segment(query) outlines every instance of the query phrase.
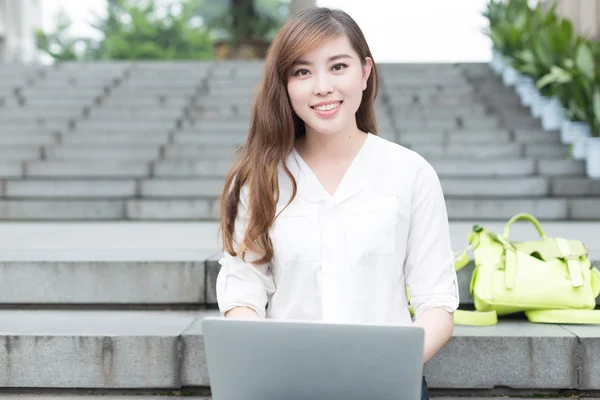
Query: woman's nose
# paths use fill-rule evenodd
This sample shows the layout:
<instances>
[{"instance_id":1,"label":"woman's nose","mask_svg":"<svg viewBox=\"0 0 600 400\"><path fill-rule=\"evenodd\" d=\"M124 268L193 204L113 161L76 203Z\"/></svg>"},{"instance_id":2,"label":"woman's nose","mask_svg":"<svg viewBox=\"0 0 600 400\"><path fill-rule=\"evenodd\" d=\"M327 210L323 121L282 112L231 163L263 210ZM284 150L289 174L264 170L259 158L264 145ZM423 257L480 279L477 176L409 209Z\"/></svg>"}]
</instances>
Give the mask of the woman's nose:
<instances>
[{"instance_id":1,"label":"woman's nose","mask_svg":"<svg viewBox=\"0 0 600 400\"><path fill-rule=\"evenodd\" d=\"M333 92L332 83L328 76L324 74L321 74L316 76L314 80L315 84L313 91L314 95L322 96L329 94Z\"/></svg>"}]
</instances>

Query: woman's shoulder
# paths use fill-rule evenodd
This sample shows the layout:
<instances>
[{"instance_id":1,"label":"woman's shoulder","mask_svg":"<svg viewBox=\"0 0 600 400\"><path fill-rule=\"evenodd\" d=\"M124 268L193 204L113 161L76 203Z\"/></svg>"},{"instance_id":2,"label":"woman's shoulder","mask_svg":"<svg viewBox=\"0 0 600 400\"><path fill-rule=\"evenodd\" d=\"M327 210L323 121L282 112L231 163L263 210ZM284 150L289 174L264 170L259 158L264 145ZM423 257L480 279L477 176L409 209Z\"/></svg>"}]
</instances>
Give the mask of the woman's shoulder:
<instances>
[{"instance_id":1,"label":"woman's shoulder","mask_svg":"<svg viewBox=\"0 0 600 400\"><path fill-rule=\"evenodd\" d=\"M382 136L373 135L376 146L375 147L375 152L378 156L379 160L386 165L404 169L406 171L417 171L426 168L426 169L431 167L430 163L421 155L417 152Z\"/></svg>"}]
</instances>

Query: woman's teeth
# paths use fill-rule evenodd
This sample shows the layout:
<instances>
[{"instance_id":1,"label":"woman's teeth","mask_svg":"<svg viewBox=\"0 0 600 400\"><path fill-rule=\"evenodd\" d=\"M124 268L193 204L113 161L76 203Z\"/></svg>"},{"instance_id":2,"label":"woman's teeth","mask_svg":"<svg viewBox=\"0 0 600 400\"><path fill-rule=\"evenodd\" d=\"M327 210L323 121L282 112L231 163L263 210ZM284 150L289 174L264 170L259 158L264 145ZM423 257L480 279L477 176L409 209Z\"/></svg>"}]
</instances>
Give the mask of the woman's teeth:
<instances>
[{"instance_id":1,"label":"woman's teeth","mask_svg":"<svg viewBox=\"0 0 600 400\"><path fill-rule=\"evenodd\" d=\"M328 111L338 107L341 103L339 102L337 103L327 105L319 106L315 106L314 108L319 111Z\"/></svg>"}]
</instances>

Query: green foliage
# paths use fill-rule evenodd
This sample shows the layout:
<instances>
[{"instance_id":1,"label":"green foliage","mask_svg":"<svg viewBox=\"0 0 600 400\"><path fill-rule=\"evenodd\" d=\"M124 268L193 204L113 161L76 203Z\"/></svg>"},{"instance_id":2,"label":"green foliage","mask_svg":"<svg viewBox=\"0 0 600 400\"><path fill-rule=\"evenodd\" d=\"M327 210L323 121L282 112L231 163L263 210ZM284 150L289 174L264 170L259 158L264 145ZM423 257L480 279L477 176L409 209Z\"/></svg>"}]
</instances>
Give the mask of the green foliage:
<instances>
[{"instance_id":1,"label":"green foliage","mask_svg":"<svg viewBox=\"0 0 600 400\"><path fill-rule=\"evenodd\" d=\"M97 22L91 24L101 35L101 40L69 37L68 32L71 22L63 11L57 17L56 31L49 33L37 31L37 47L57 61L74 60L164 60L183 59L200 60L213 58L213 42L208 29L198 17L195 1L189 0L181 0L164 7L158 7L155 0L108 0L106 16L101 17L97 15Z\"/></svg>"},{"instance_id":2,"label":"green foliage","mask_svg":"<svg viewBox=\"0 0 600 400\"><path fill-rule=\"evenodd\" d=\"M107 0L106 14L102 17L96 15L96 22L89 24L100 32L101 39L79 38L69 36L70 19L63 10L56 18L56 31L48 33L40 30L36 32L37 47L57 61L76 60L136 60L185 59L198 60L214 58L214 41L225 40L235 44L245 40L265 41L270 42L287 18L289 7L289 0L174 0L165 6L164 2L158 3L154 0Z\"/></svg>"},{"instance_id":3,"label":"green foliage","mask_svg":"<svg viewBox=\"0 0 600 400\"><path fill-rule=\"evenodd\" d=\"M99 47L99 55L101 59L122 60L129 59L133 60L188 59L212 59L212 42L207 31L193 25L194 5L188 1L183 2L179 5L169 5L163 10L158 10L154 0L143 3L139 1L134 2L123 0L119 0L110 5L107 19L97 26L104 34L105 38ZM162 16L159 11L165 12Z\"/></svg>"},{"instance_id":4,"label":"green foliage","mask_svg":"<svg viewBox=\"0 0 600 400\"><path fill-rule=\"evenodd\" d=\"M558 98L564 107L568 118L589 124L595 134L600 136L600 49L600 44L576 35L571 21L558 17L555 3L548 9L540 4L534 8L529 7L526 0L490 0L483 15L489 20L489 29L485 32L490 38L495 49L500 52L509 64L520 73L533 79L543 95Z\"/></svg>"},{"instance_id":5,"label":"green foliage","mask_svg":"<svg viewBox=\"0 0 600 400\"><path fill-rule=\"evenodd\" d=\"M85 47L88 43L87 39L69 37L68 32L72 22L68 15L62 10L56 15L56 30L51 33L46 33L39 29L35 31L36 47L49 55L54 59L58 61L65 61L85 59L85 55L77 51L77 48Z\"/></svg>"}]
</instances>

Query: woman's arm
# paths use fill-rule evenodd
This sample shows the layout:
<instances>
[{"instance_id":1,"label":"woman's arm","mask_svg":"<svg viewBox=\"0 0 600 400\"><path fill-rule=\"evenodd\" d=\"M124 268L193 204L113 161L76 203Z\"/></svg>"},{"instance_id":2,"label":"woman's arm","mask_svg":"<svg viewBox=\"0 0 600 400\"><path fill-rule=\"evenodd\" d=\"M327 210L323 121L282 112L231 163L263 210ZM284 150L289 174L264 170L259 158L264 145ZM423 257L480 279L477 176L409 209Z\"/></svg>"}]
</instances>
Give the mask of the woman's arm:
<instances>
[{"instance_id":1,"label":"woman's arm","mask_svg":"<svg viewBox=\"0 0 600 400\"><path fill-rule=\"evenodd\" d=\"M221 266L217 277L216 288L217 301L222 316L245 318L265 317L268 298L275 292L275 285L272 272L270 268L270 263L256 264L251 263L261 258L256 254L248 252L244 261L239 255L233 256L225 251L223 257L218 261ZM234 235L234 243L241 243L248 223L248 196L246 187L242 187L235 224Z\"/></svg>"},{"instance_id":2,"label":"woman's arm","mask_svg":"<svg viewBox=\"0 0 600 400\"><path fill-rule=\"evenodd\" d=\"M454 325L453 313L458 308L459 298L456 272L454 266L454 256L452 252L447 212L441 185L436 173L431 165L424 162L416 175L411 207L411 216L404 269L406 283L409 287L410 303L413 307L415 316L414 324L422 327L425 331L425 341L424 358L425 362L432 358L446 343L452 335Z\"/></svg>"},{"instance_id":3,"label":"woman's arm","mask_svg":"<svg viewBox=\"0 0 600 400\"><path fill-rule=\"evenodd\" d=\"M454 325L453 314L441 308L431 308L426 310L414 321L414 325L422 327L425 332L424 355L424 363L430 360L448 341L452 336Z\"/></svg>"}]
</instances>

